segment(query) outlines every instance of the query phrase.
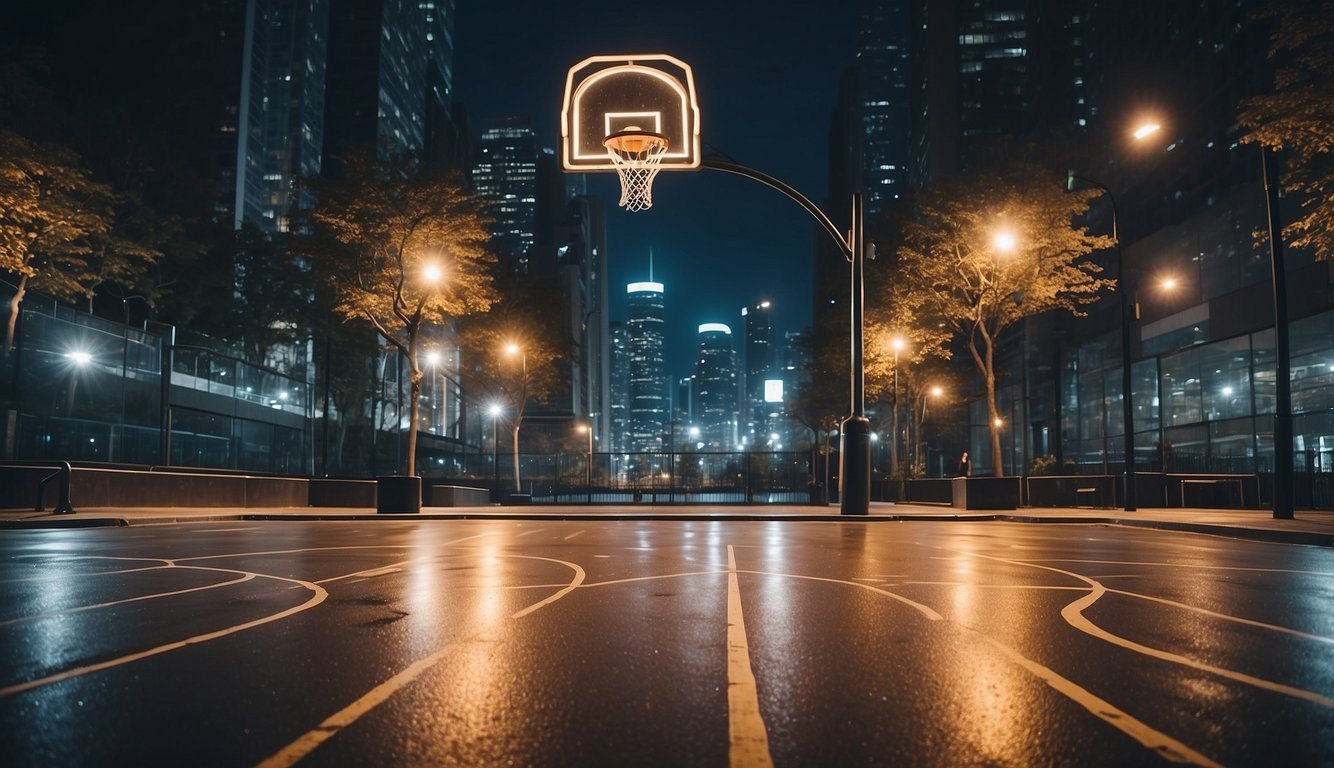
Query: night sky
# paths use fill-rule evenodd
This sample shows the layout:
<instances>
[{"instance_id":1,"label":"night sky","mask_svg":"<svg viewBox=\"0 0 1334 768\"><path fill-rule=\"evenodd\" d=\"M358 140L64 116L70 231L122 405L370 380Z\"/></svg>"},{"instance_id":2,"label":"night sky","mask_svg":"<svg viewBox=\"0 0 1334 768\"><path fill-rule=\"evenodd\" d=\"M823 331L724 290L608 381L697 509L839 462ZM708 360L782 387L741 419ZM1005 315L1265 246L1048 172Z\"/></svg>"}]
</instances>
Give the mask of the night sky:
<instances>
[{"instance_id":1,"label":"night sky","mask_svg":"<svg viewBox=\"0 0 1334 768\"><path fill-rule=\"evenodd\" d=\"M558 147L560 107L567 68L590 55L667 52L689 63L695 72L705 153L714 147L734 160L780 178L822 205L826 192L827 134L839 78L855 54L854 2L808 3L736 0L648 5L530 1L457 0L455 98L467 107L475 133L488 117L529 116L543 146ZM666 284L669 375L691 373L699 322L724 322L740 334L740 308L766 298L774 302L775 331L798 330L810 322L810 262L814 223L797 205L756 182L714 171L660 173L652 210L629 214L615 206L620 191L615 174L593 174L590 188L607 203L611 319L625 319L625 283L649 278L649 250L654 252L653 278ZM214 66L207 75L195 65L223 56L215 27L229 6L200 0L133 0L124 4L77 0L73 2L0 4L0 43L43 46L51 53L52 83L75 119L96 123L100 132L137 131L142 142L182 145L175 157L155 159L158 174L191 164L188 152L208 151L211 124L184 122L192 111L178 108L240 76L240 66Z\"/></svg>"},{"instance_id":2,"label":"night sky","mask_svg":"<svg viewBox=\"0 0 1334 768\"><path fill-rule=\"evenodd\" d=\"M701 132L706 154L711 146L743 164L776 176L822 205L826 190L828 125L840 75L856 53L853 2L811 3L743 1L683 2L655 5L592 3L508 3L459 0L455 86L458 99L467 105L475 130L486 117L529 115L542 144L558 149L560 108L567 68L590 55L666 52L688 62L694 70L701 112ZM781 195L751 180L711 171L661 173L654 184L654 206L648 211L630 214L615 206L620 192L615 175L593 175L591 190L607 201L611 319L625 319L625 283L648 279L649 249L654 253L653 279L665 284L668 328L668 374L678 376L691 373L699 322L723 322L732 327L740 350L740 308L765 298L774 301L775 332L798 330L810 322L810 266L814 223L807 214Z\"/></svg>"}]
</instances>

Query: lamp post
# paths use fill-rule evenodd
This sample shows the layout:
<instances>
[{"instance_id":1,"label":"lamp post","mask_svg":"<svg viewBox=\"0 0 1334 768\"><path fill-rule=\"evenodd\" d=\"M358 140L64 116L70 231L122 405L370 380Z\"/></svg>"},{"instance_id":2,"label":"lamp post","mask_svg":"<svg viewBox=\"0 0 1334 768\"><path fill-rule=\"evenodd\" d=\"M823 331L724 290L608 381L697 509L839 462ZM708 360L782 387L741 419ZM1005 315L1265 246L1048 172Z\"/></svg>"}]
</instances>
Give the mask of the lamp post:
<instances>
[{"instance_id":1,"label":"lamp post","mask_svg":"<svg viewBox=\"0 0 1334 768\"><path fill-rule=\"evenodd\" d=\"M491 439L493 451L493 487L495 496L494 500L499 502L499 481L498 458L497 427L497 423L502 410L501 405L493 403L489 406L488 413L492 418L492 424Z\"/></svg>"},{"instance_id":2,"label":"lamp post","mask_svg":"<svg viewBox=\"0 0 1334 768\"><path fill-rule=\"evenodd\" d=\"M1124 446L1124 476L1123 495L1125 512L1136 511L1134 476L1135 472L1133 406L1132 395L1131 322L1138 318L1138 305L1134 305L1133 315L1121 240L1119 236L1117 204L1111 191L1105 184L1077 175L1070 170L1067 180L1067 188L1073 192L1076 182L1081 182L1100 189L1107 197L1111 205L1112 215L1112 237L1115 242L1115 251L1118 274L1117 290L1120 298L1120 330L1122 354L1121 368L1123 436ZM1136 138L1141 138L1153 132L1157 127L1150 129L1146 126L1136 131Z\"/></svg>"},{"instance_id":3,"label":"lamp post","mask_svg":"<svg viewBox=\"0 0 1334 768\"><path fill-rule=\"evenodd\" d=\"M1274 474L1273 519L1292 519L1294 515L1293 502L1293 447L1290 388L1289 335L1286 289L1286 280L1280 219L1280 187L1272 153L1261 143L1264 186L1266 190L1268 235L1271 253L1272 300L1275 332L1275 368Z\"/></svg>"},{"instance_id":4,"label":"lamp post","mask_svg":"<svg viewBox=\"0 0 1334 768\"><path fill-rule=\"evenodd\" d=\"M516 405L516 416L514 421L513 438L513 470L516 495L521 492L519 449L519 435L523 411L526 404L527 394L526 394L528 375L526 357L526 351L514 343L508 343L505 348L506 354L511 357L520 356L522 368L522 378L518 401Z\"/></svg>"},{"instance_id":5,"label":"lamp post","mask_svg":"<svg viewBox=\"0 0 1334 768\"><path fill-rule=\"evenodd\" d=\"M896 481L902 477L899 461L899 412L900 408L899 399L899 355L905 344L904 340L898 336L891 340L890 345L893 352L893 403L891 417L891 433L890 450L891 472Z\"/></svg>"},{"instance_id":6,"label":"lamp post","mask_svg":"<svg viewBox=\"0 0 1334 768\"><path fill-rule=\"evenodd\" d=\"M746 177L766 185L783 194L806 210L835 242L850 265L850 386L851 414L841 423L840 513L846 515L868 515L869 511L871 476L870 423L865 414L863 324L864 312L864 266L868 245L865 238L863 193L852 192L850 227L845 237L819 207L791 186L769 175L739 164L712 158L704 158L700 163L700 168L721 171Z\"/></svg>"},{"instance_id":7,"label":"lamp post","mask_svg":"<svg viewBox=\"0 0 1334 768\"><path fill-rule=\"evenodd\" d=\"M592 501L592 495L591 476L593 460L593 430L590 424L580 424L577 430L581 433L586 433L588 441L587 446L586 479L586 486L589 505Z\"/></svg>"},{"instance_id":8,"label":"lamp post","mask_svg":"<svg viewBox=\"0 0 1334 768\"><path fill-rule=\"evenodd\" d=\"M927 394L923 395L921 413L918 423L917 449L914 454L914 467L921 453L921 446L927 445L925 439L925 421L928 411L927 407L930 398L939 399L943 394L943 389L938 384L931 387ZM923 476L929 476L929 450L926 457L923 461Z\"/></svg>"}]
</instances>

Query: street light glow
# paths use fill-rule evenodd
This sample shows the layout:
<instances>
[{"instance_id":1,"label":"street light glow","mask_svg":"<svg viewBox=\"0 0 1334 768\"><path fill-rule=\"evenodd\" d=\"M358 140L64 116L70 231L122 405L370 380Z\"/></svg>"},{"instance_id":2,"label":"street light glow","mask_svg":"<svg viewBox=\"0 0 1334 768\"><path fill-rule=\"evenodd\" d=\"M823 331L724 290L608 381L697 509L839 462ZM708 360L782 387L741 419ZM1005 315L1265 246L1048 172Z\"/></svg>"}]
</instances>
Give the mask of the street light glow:
<instances>
[{"instance_id":1,"label":"street light glow","mask_svg":"<svg viewBox=\"0 0 1334 768\"><path fill-rule=\"evenodd\" d=\"M905 346L906 342L900 337L895 337L891 340L890 344L892 348L896 353L901 351Z\"/></svg>"},{"instance_id":2,"label":"street light glow","mask_svg":"<svg viewBox=\"0 0 1334 768\"><path fill-rule=\"evenodd\" d=\"M75 351L67 353L64 355L77 365L83 365L87 364L91 361L92 357L90 353L83 351Z\"/></svg>"},{"instance_id":3,"label":"street light glow","mask_svg":"<svg viewBox=\"0 0 1334 768\"><path fill-rule=\"evenodd\" d=\"M1132 135L1137 141L1145 138L1159 131L1161 127L1159 123L1150 121L1142 124L1134 130Z\"/></svg>"},{"instance_id":4,"label":"street light glow","mask_svg":"<svg viewBox=\"0 0 1334 768\"><path fill-rule=\"evenodd\" d=\"M933 386L930 390L930 394L934 397L940 398L943 394L943 390L942 387L938 386Z\"/></svg>"},{"instance_id":5,"label":"street light glow","mask_svg":"<svg viewBox=\"0 0 1334 768\"><path fill-rule=\"evenodd\" d=\"M423 276L427 282L434 283L439 282L443 274L442 270L438 264L427 264L423 270Z\"/></svg>"},{"instance_id":6,"label":"street light glow","mask_svg":"<svg viewBox=\"0 0 1334 768\"><path fill-rule=\"evenodd\" d=\"M1177 286L1176 278L1168 277L1161 280L1161 287L1166 290L1174 290Z\"/></svg>"},{"instance_id":7,"label":"street light glow","mask_svg":"<svg viewBox=\"0 0 1334 768\"><path fill-rule=\"evenodd\" d=\"M497 403L494 403L489 406L487 413L494 418L498 418L502 411L501 405Z\"/></svg>"},{"instance_id":8,"label":"street light glow","mask_svg":"<svg viewBox=\"0 0 1334 768\"><path fill-rule=\"evenodd\" d=\"M993 244L997 250L1003 253L1012 253L1016 248L1017 244L1017 240L1014 234L1009 231L1001 231L996 234L993 239Z\"/></svg>"},{"instance_id":9,"label":"street light glow","mask_svg":"<svg viewBox=\"0 0 1334 768\"><path fill-rule=\"evenodd\" d=\"M512 356L520 353L520 347L515 343L511 342L506 345L505 350L506 354Z\"/></svg>"}]
</instances>

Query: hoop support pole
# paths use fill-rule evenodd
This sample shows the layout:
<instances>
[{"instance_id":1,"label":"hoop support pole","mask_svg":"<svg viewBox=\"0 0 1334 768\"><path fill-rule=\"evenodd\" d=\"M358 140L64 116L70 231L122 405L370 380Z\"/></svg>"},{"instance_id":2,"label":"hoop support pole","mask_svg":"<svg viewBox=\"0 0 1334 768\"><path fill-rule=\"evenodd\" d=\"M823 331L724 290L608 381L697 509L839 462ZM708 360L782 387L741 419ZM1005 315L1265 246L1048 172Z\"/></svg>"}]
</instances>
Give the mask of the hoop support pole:
<instances>
[{"instance_id":1,"label":"hoop support pole","mask_svg":"<svg viewBox=\"0 0 1334 768\"><path fill-rule=\"evenodd\" d=\"M700 168L714 170L743 176L759 182L780 192L804 208L824 229L829 236L837 243L845 258L851 261L853 257L853 248L850 240L843 235L824 212L809 199L794 188L782 181L760 171L738 164L706 157L700 161Z\"/></svg>"}]
</instances>

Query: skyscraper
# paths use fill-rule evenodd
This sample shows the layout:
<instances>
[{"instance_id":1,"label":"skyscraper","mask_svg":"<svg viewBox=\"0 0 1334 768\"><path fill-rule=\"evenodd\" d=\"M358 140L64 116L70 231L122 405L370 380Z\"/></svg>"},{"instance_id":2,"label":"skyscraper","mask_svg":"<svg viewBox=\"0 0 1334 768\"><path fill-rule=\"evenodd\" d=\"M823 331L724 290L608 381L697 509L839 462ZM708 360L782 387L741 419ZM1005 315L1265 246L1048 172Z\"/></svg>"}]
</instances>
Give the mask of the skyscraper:
<instances>
[{"instance_id":1,"label":"skyscraper","mask_svg":"<svg viewBox=\"0 0 1334 768\"><path fill-rule=\"evenodd\" d=\"M427 37L432 27L438 28L443 7L427 9L417 0L331 0L329 36L328 77L329 98L326 113L326 145L331 156L357 149L384 151L425 150L428 97L428 65L432 61Z\"/></svg>"},{"instance_id":2,"label":"skyscraper","mask_svg":"<svg viewBox=\"0 0 1334 768\"><path fill-rule=\"evenodd\" d=\"M752 306L742 308L741 313L744 324L744 373L742 387L742 414L740 428L748 435L754 436L757 430L763 430L764 412L764 382L770 375L775 361L772 334L772 319L771 304L768 300L758 302Z\"/></svg>"},{"instance_id":3,"label":"skyscraper","mask_svg":"<svg viewBox=\"0 0 1334 768\"><path fill-rule=\"evenodd\" d=\"M734 351L730 326L719 323L708 323L698 326L699 348L693 380L696 391L694 397L698 407L694 415L695 424L700 428L700 440L714 450L726 450L737 444L739 373L738 357Z\"/></svg>"},{"instance_id":4,"label":"skyscraper","mask_svg":"<svg viewBox=\"0 0 1334 768\"><path fill-rule=\"evenodd\" d=\"M628 299L629 371L629 451L658 451L670 412L669 383L664 364L665 322L664 287L662 283L647 281L632 283L627 286Z\"/></svg>"},{"instance_id":5,"label":"skyscraper","mask_svg":"<svg viewBox=\"0 0 1334 768\"><path fill-rule=\"evenodd\" d=\"M295 203L295 182L299 177L318 174L322 168L329 0L248 0L246 12L236 155L235 227L250 222L269 235L290 229L290 209Z\"/></svg>"},{"instance_id":6,"label":"skyscraper","mask_svg":"<svg viewBox=\"0 0 1334 768\"><path fill-rule=\"evenodd\" d=\"M908 178L910 123L910 0L861 0L858 17L857 62L855 68L860 119L856 124L860 133L860 186L865 195L865 209L868 217L874 217L884 209L886 204L904 193Z\"/></svg>"},{"instance_id":7,"label":"skyscraper","mask_svg":"<svg viewBox=\"0 0 1334 768\"><path fill-rule=\"evenodd\" d=\"M609 349L609 380L610 384L609 413L609 442L610 450L616 452L628 452L630 443L629 439L630 431L630 333L629 328L622 322L609 322L608 327Z\"/></svg>"},{"instance_id":8,"label":"skyscraper","mask_svg":"<svg viewBox=\"0 0 1334 768\"><path fill-rule=\"evenodd\" d=\"M539 148L536 136L525 118L511 117L491 122L482 133L472 173L473 184L478 194L490 201L489 211L495 220L493 225L494 243L504 264L518 274L526 274L529 270L528 260L535 240Z\"/></svg>"}]
</instances>

